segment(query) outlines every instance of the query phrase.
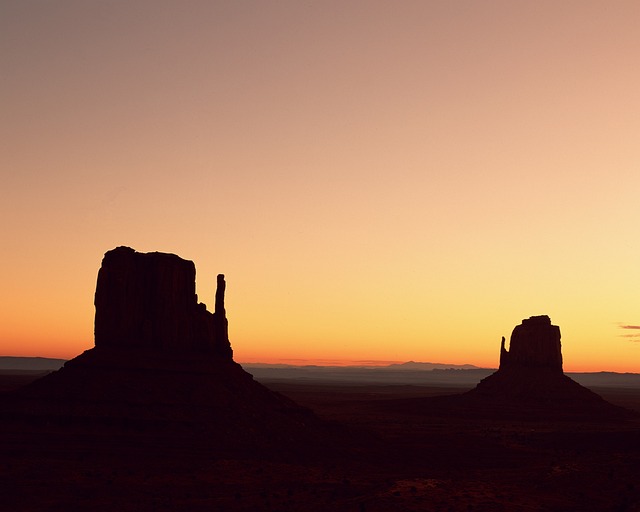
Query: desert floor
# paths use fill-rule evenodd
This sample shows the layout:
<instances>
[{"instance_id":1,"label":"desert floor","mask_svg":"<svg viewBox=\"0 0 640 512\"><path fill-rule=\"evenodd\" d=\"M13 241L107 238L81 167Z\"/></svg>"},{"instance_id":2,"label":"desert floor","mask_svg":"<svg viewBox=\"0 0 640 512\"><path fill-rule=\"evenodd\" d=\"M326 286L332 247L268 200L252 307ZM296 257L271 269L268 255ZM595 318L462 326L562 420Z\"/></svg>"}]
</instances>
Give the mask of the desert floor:
<instances>
[{"instance_id":1,"label":"desert floor","mask_svg":"<svg viewBox=\"0 0 640 512\"><path fill-rule=\"evenodd\" d=\"M210 446L174 442L147 432L17 424L5 421L0 426L0 477L2 509L16 511L167 511L171 510L218 511L640 511L640 420L618 421L520 421L461 415L451 416L428 409L423 397L459 393L463 389L413 386L362 386L278 381L264 384L309 408L342 432L334 447L330 438L296 457L245 453L234 456L223 455ZM640 389L595 389L610 402L640 411ZM34 378L30 375L1 375L0 391L9 390Z\"/></svg>"}]
</instances>

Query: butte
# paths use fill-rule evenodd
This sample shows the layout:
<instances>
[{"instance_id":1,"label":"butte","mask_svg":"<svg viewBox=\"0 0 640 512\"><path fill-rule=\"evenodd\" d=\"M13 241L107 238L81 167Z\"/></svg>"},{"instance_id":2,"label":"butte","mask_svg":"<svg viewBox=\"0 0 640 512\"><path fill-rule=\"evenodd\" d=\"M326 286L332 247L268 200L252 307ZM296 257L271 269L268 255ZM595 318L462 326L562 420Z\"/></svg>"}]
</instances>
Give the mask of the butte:
<instances>
[{"instance_id":1,"label":"butte","mask_svg":"<svg viewBox=\"0 0 640 512\"><path fill-rule=\"evenodd\" d=\"M67 362L64 367L18 390L11 396L3 417L59 428L75 428L120 434L135 432L162 443L178 440L194 440L196 446L206 446L219 452L294 451L302 445L314 444L320 422L310 411L255 381L233 358L224 303L226 283L223 275L218 275L214 313L209 312L204 304L199 303L195 290L195 264L176 255L157 252L139 253L128 247L119 247L105 253L98 275L95 296L95 347Z\"/></svg>"},{"instance_id":2,"label":"butte","mask_svg":"<svg viewBox=\"0 0 640 512\"><path fill-rule=\"evenodd\" d=\"M558 326L553 325L547 315L529 317L514 328L507 351L505 337L501 341L499 369L479 382L475 388L465 393L422 398L398 400L393 408L417 414L471 418L543 421L549 420L572 421L616 421L634 416L634 412L611 404L595 393L564 374L560 330Z\"/></svg>"},{"instance_id":3,"label":"butte","mask_svg":"<svg viewBox=\"0 0 640 512\"><path fill-rule=\"evenodd\" d=\"M552 324L548 315L528 317L513 329L510 339L508 351L505 346L506 341L503 336L501 343L499 370L482 380L474 389L465 394L465 399L474 405L489 408L496 408L527 416L550 417L574 417L608 420L625 416L627 411L608 402L594 392L574 381L563 372L563 363L560 328Z\"/></svg>"}]
</instances>

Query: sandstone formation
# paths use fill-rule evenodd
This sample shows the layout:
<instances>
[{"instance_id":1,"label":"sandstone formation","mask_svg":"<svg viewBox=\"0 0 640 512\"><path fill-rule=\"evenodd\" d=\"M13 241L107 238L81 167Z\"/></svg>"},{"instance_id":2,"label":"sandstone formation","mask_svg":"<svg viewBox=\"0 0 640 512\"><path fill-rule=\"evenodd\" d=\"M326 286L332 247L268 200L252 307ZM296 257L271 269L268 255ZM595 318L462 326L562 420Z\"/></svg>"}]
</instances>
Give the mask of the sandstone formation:
<instances>
[{"instance_id":1,"label":"sandstone formation","mask_svg":"<svg viewBox=\"0 0 640 512\"><path fill-rule=\"evenodd\" d=\"M95 345L99 348L105 347L146 349L155 352L204 353L231 360L232 352L228 338L224 304L225 281L223 275L218 275L214 314L209 312L204 304L198 303L195 287L195 264L175 255L156 252L144 254L127 247L119 247L106 253L99 271L95 296Z\"/></svg>"},{"instance_id":2,"label":"sandstone formation","mask_svg":"<svg viewBox=\"0 0 640 512\"><path fill-rule=\"evenodd\" d=\"M164 435L163 443L189 438L223 449L263 450L270 446L278 452L298 449L299 443L311 436L320 423L313 414L282 395L273 392L257 382L234 361L228 337L224 298L226 283L223 275L218 275L214 312L210 313L204 304L198 302L195 292L195 265L173 254L155 253L142 254L126 247L119 247L105 254L98 276L95 298L95 347L67 362L64 367L21 389L5 407L4 417L23 417L53 425L72 425L144 431L153 436Z\"/></svg>"},{"instance_id":3,"label":"sandstone formation","mask_svg":"<svg viewBox=\"0 0 640 512\"><path fill-rule=\"evenodd\" d=\"M398 412L408 412L440 417L461 417L473 421L480 419L484 421L524 421L545 422L549 421L588 422L624 421L635 416L634 412L611 404L589 389L579 384L563 373L559 326L552 325L549 316L534 316L524 320L513 329L508 349L504 336L501 340L499 369L479 382L475 388L465 393L393 401L389 401L389 408Z\"/></svg>"},{"instance_id":4,"label":"sandstone formation","mask_svg":"<svg viewBox=\"0 0 640 512\"><path fill-rule=\"evenodd\" d=\"M498 406L517 414L568 416L577 415L603 418L625 415L625 410L610 404L595 393L579 384L563 373L563 361L561 352L560 331L558 326L552 325L549 316L531 316L515 327L512 333L508 351L503 336L500 351L500 363L498 371L481 381L477 387L464 395L465 403L470 406L480 406L489 409Z\"/></svg>"},{"instance_id":5,"label":"sandstone formation","mask_svg":"<svg viewBox=\"0 0 640 512\"><path fill-rule=\"evenodd\" d=\"M549 316L543 315L541 316L533 316L528 319L524 319L521 324L515 327L511 335L509 352L505 348L505 337L502 338L500 357L500 369L524 367L539 368L547 368L562 373L561 335L559 327L552 325Z\"/></svg>"}]
</instances>

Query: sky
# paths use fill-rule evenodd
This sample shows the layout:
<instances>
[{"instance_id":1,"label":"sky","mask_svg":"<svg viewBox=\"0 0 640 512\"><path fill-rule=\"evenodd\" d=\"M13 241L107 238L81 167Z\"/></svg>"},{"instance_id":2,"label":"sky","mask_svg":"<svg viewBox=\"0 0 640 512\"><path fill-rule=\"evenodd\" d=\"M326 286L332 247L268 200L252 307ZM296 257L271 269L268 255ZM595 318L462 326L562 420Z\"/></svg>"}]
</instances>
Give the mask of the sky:
<instances>
[{"instance_id":1,"label":"sky","mask_svg":"<svg viewBox=\"0 0 640 512\"><path fill-rule=\"evenodd\" d=\"M501 338L528 316L546 314L561 328L565 371L640 371L640 240L636 233L640 211L640 2L579 0L365 0L172 0L0 0L0 227L0 354L70 358L93 346L93 294L103 253L117 246L173 253L196 263L198 299L213 309L216 274L225 273L230 337L236 361L424 361L497 367Z\"/></svg>"}]
</instances>

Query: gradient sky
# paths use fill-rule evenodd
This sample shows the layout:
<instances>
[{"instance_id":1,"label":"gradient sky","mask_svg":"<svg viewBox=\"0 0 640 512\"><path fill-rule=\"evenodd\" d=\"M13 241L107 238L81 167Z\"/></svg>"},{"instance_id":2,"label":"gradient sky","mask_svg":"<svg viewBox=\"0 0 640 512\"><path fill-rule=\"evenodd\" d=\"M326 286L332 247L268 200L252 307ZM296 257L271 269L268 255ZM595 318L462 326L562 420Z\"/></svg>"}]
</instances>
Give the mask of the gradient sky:
<instances>
[{"instance_id":1,"label":"gradient sky","mask_svg":"<svg viewBox=\"0 0 640 512\"><path fill-rule=\"evenodd\" d=\"M640 210L640 2L576 0L379 1L0 0L0 177L1 181L0 354L71 357L93 346L93 296L102 254L123 244L141 251L173 252L196 263L198 297L212 309L216 273L226 274L231 341L238 361L277 361L285 359L420 361L498 365L500 339L525 317L546 313L561 327L565 370L640 371L640 242L637 233Z\"/></svg>"}]
</instances>

